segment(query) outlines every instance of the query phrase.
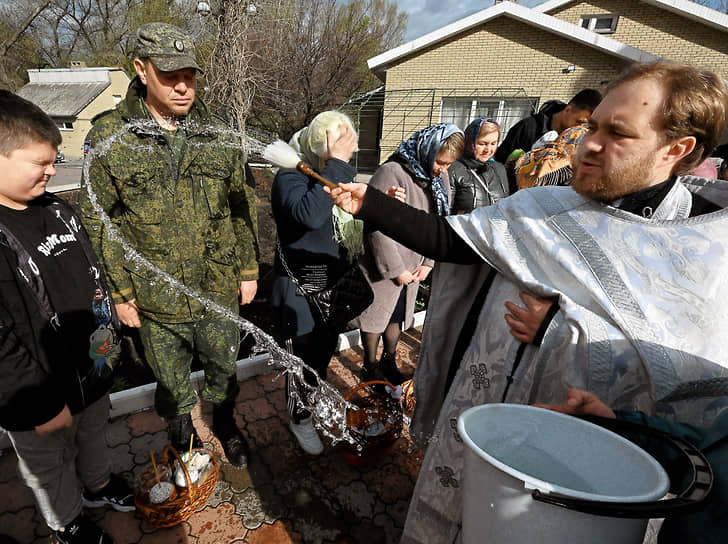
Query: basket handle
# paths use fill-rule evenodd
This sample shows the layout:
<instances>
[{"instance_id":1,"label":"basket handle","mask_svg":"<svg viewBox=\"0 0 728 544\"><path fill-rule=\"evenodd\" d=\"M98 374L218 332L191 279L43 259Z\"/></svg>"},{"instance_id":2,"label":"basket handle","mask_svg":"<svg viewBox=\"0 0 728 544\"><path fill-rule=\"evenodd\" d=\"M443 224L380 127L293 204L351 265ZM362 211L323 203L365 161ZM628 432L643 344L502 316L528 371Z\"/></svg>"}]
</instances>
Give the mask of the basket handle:
<instances>
[{"instance_id":1,"label":"basket handle","mask_svg":"<svg viewBox=\"0 0 728 544\"><path fill-rule=\"evenodd\" d=\"M369 386L376 385L383 385L388 386L392 389L395 389L395 386L389 382L384 380L372 380L374 381L363 382L358 385L347 394L343 399L348 402L354 395L364 388Z\"/></svg>"},{"instance_id":2,"label":"basket handle","mask_svg":"<svg viewBox=\"0 0 728 544\"><path fill-rule=\"evenodd\" d=\"M187 491L189 500L192 500L195 495L195 484L192 482L187 469L184 462L179 454L175 448L171 444L165 445L164 452L168 455L172 455L178 462L182 469L187 484L186 491ZM172 476L174 479L174 463L172 463Z\"/></svg>"}]
</instances>

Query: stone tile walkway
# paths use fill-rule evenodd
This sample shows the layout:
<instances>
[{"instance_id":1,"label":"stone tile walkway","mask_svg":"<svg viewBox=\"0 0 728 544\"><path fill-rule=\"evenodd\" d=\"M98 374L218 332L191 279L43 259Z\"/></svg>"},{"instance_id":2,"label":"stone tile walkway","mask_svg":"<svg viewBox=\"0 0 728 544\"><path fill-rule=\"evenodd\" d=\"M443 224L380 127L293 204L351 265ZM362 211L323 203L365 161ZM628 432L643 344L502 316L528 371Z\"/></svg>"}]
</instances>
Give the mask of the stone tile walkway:
<instances>
[{"instance_id":1,"label":"stone tile walkway","mask_svg":"<svg viewBox=\"0 0 728 544\"><path fill-rule=\"evenodd\" d=\"M312 544L397 543L403 527L409 500L422 458L421 452L405 437L400 438L388 456L377 464L362 468L350 467L337 449L329 446L322 456L311 457L300 450L288 429L284 405L283 379L274 380L275 372L241 382L235 416L252 448L252 460L248 468L238 469L227 463L219 443L211 434L211 405L198 405L193 412L196 427L207 447L215 451L220 461L220 476L215 490L205 506L188 520L173 528L157 529L145 523L133 513L121 513L105 508L90 511L91 515L112 535L118 544L266 544L299 543ZM136 482L149 461L149 449L160 452L167 441L164 421L151 410L116 419L108 425L106 437L112 452L113 469ZM55 541L36 511L32 495L16 475L17 460L12 450L5 450L0 458L0 533L9 533L22 544L49 544ZM358 383L361 364L360 348L338 353L329 370L329 381L345 394ZM419 346L419 331L411 330L403 334L398 350L400 370L413 372Z\"/></svg>"}]
</instances>

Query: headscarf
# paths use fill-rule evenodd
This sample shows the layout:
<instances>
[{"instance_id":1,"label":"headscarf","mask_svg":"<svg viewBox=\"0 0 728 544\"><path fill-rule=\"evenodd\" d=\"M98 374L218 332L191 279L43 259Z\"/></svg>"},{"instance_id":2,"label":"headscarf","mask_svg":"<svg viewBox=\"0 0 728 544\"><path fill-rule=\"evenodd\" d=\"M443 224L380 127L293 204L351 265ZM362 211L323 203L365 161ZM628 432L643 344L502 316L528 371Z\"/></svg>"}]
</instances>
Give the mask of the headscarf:
<instances>
[{"instance_id":1,"label":"headscarf","mask_svg":"<svg viewBox=\"0 0 728 544\"><path fill-rule=\"evenodd\" d=\"M348 116L338 111L325 111L315 116L309 125L301 129L293 135L289 143L297 152L301 159L309 163L319 174L323 169L327 152L327 130L332 131L332 135L335 141L345 132L347 127L356 133L352 122Z\"/></svg>"},{"instance_id":2,"label":"headscarf","mask_svg":"<svg viewBox=\"0 0 728 544\"><path fill-rule=\"evenodd\" d=\"M429 184L432 195L439 215L447 215L449 208L447 192L441 176L432 176L435 161L445 140L454 133L463 133L456 125L448 123L440 123L415 132L408 140L402 141L392 157L398 157L405 161L414 175L418 178Z\"/></svg>"},{"instance_id":3,"label":"headscarf","mask_svg":"<svg viewBox=\"0 0 728 544\"><path fill-rule=\"evenodd\" d=\"M475 144L479 136L482 125L487 122L490 123L498 124L495 120L489 117L480 117L471 122L464 131L464 138L465 140L463 158L470 159L474 159L475 149ZM488 160L493 160L492 158Z\"/></svg>"},{"instance_id":4,"label":"headscarf","mask_svg":"<svg viewBox=\"0 0 728 544\"><path fill-rule=\"evenodd\" d=\"M340 112L334 111L325 111L315 116L311 123L294 134L289 142L301 159L307 162L319 173L324 169L327 152L327 130L331 131L333 139L337 139L346 131L347 127L356 133L352 122L348 116ZM350 260L363 251L363 222L356 219L336 206L332 206L332 218L334 229L334 237L337 242L345 247Z\"/></svg>"},{"instance_id":5,"label":"headscarf","mask_svg":"<svg viewBox=\"0 0 728 544\"><path fill-rule=\"evenodd\" d=\"M519 190L535 186L556 185L570 185L573 172L572 165L572 159L576 153L578 145L587 131L586 126L582 125L565 129L557 139L541 148L530 151L519 158L515 168Z\"/></svg>"}]
</instances>

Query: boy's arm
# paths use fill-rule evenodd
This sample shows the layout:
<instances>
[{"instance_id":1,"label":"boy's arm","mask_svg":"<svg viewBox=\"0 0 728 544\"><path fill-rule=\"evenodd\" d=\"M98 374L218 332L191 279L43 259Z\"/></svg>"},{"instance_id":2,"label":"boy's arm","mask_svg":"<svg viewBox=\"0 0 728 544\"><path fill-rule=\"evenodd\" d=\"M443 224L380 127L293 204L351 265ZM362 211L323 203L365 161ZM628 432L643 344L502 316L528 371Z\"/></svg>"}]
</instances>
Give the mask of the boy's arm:
<instances>
[{"instance_id":1,"label":"boy's arm","mask_svg":"<svg viewBox=\"0 0 728 544\"><path fill-rule=\"evenodd\" d=\"M63 390L55 377L46 373L39 362L32 355L20 340L15 332L13 317L4 304L0 304L0 427L31 429L50 421L64 409L66 402Z\"/></svg>"},{"instance_id":2,"label":"boy's arm","mask_svg":"<svg viewBox=\"0 0 728 544\"><path fill-rule=\"evenodd\" d=\"M107 228L96 213L89 197L87 184L89 184L97 203L112 220L121 213L123 207L103 156L93 156L89 170L89 179L82 180L80 203L83 222L94 250L106 272L114 303L119 304L135 300L135 295L130 277L124 268L124 250L119 242L111 239L108 234ZM88 138L94 152L94 128Z\"/></svg>"}]
</instances>

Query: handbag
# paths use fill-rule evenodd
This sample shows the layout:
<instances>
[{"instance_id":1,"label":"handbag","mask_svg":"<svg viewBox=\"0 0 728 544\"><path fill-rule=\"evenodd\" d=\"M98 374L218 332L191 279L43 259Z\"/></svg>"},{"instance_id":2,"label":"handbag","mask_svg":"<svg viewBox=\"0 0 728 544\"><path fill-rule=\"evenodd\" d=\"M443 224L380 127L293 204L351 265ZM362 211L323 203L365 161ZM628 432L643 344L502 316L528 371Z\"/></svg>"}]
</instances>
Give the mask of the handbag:
<instances>
[{"instance_id":1,"label":"handbag","mask_svg":"<svg viewBox=\"0 0 728 544\"><path fill-rule=\"evenodd\" d=\"M277 239L277 244L280 260L288 276L299 292L305 296L310 308L314 309L314 319L331 328L343 330L350 321L357 317L370 306L374 298L373 290L356 261L340 276L332 286L317 290L306 289L291 271L285 260L279 239Z\"/></svg>"}]
</instances>

